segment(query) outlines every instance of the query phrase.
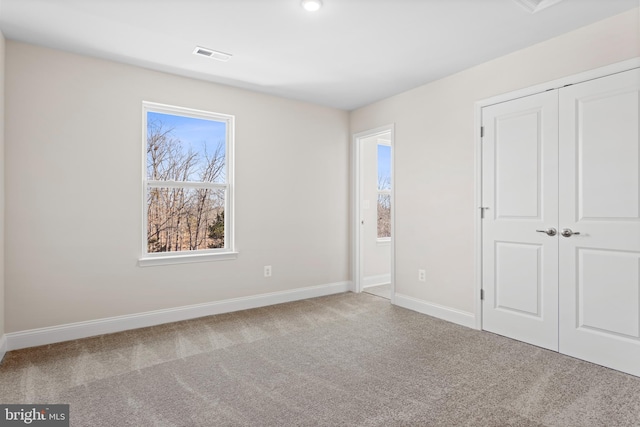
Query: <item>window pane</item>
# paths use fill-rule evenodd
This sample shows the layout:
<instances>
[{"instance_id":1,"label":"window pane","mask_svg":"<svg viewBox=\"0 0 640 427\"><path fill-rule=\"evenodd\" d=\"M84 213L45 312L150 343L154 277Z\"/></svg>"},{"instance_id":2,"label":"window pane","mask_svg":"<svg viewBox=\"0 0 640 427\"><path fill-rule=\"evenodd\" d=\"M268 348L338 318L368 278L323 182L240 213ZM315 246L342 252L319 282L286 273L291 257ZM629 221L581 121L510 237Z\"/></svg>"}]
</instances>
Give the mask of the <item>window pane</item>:
<instances>
[{"instance_id":1,"label":"window pane","mask_svg":"<svg viewBox=\"0 0 640 427\"><path fill-rule=\"evenodd\" d=\"M379 144L377 148L377 160L378 182L378 190L391 190L391 146L387 145Z\"/></svg>"},{"instance_id":2,"label":"window pane","mask_svg":"<svg viewBox=\"0 0 640 427\"><path fill-rule=\"evenodd\" d=\"M171 188L164 188L148 187L147 192L147 241L148 253L186 251L221 248L225 248L225 189Z\"/></svg>"},{"instance_id":3,"label":"window pane","mask_svg":"<svg viewBox=\"0 0 640 427\"><path fill-rule=\"evenodd\" d=\"M391 235L391 218L390 195L388 194L378 194L377 213L377 234L378 238L389 238Z\"/></svg>"},{"instance_id":4,"label":"window pane","mask_svg":"<svg viewBox=\"0 0 640 427\"><path fill-rule=\"evenodd\" d=\"M154 180L187 181L226 183L226 122L154 112L150 111L147 114L147 179Z\"/></svg>"}]
</instances>

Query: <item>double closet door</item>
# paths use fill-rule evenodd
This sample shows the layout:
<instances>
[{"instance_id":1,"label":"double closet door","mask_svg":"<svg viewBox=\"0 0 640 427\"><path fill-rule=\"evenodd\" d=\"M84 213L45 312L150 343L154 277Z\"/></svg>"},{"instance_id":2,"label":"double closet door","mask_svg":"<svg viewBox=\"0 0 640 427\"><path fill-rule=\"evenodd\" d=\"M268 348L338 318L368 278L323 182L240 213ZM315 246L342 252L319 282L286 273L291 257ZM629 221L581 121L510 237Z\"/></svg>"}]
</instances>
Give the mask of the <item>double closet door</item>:
<instances>
[{"instance_id":1,"label":"double closet door","mask_svg":"<svg viewBox=\"0 0 640 427\"><path fill-rule=\"evenodd\" d=\"M485 208L482 224L483 329L582 359L640 376L640 70L636 69L482 108L482 204Z\"/></svg>"}]
</instances>

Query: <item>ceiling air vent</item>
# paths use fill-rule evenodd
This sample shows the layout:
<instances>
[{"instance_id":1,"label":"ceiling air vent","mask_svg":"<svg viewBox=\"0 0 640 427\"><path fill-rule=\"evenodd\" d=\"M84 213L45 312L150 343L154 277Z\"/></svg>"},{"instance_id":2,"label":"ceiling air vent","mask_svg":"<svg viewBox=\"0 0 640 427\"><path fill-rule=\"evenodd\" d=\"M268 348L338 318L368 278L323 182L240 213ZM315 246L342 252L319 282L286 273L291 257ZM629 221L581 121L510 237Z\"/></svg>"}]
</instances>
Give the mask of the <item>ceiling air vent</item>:
<instances>
[{"instance_id":1,"label":"ceiling air vent","mask_svg":"<svg viewBox=\"0 0 640 427\"><path fill-rule=\"evenodd\" d=\"M232 55L198 46L193 51L194 54L214 59L221 61L226 62L230 59Z\"/></svg>"},{"instance_id":2,"label":"ceiling air vent","mask_svg":"<svg viewBox=\"0 0 640 427\"><path fill-rule=\"evenodd\" d=\"M512 0L517 4L530 13L534 13L538 12L555 4L562 0Z\"/></svg>"}]
</instances>

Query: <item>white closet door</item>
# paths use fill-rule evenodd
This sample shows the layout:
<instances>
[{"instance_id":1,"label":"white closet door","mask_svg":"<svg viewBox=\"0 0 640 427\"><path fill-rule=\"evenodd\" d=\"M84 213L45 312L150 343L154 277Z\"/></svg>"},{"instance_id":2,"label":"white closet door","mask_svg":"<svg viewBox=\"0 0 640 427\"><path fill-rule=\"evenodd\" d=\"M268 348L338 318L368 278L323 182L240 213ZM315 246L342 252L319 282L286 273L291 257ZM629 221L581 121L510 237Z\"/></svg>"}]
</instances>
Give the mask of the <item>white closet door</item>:
<instances>
[{"instance_id":1,"label":"white closet door","mask_svg":"<svg viewBox=\"0 0 640 427\"><path fill-rule=\"evenodd\" d=\"M558 229L558 126L557 91L539 94L483 108L482 119L484 129L483 146L483 206L488 207L484 212L483 227L483 329L553 350L558 350L558 236L547 235L543 230Z\"/></svg>"},{"instance_id":2,"label":"white closet door","mask_svg":"<svg viewBox=\"0 0 640 427\"><path fill-rule=\"evenodd\" d=\"M639 147L640 109L640 70L633 70L560 89L560 148L559 155L560 177L560 227L575 232L569 237L559 237L560 249L560 352L640 376L640 152Z\"/></svg>"}]
</instances>

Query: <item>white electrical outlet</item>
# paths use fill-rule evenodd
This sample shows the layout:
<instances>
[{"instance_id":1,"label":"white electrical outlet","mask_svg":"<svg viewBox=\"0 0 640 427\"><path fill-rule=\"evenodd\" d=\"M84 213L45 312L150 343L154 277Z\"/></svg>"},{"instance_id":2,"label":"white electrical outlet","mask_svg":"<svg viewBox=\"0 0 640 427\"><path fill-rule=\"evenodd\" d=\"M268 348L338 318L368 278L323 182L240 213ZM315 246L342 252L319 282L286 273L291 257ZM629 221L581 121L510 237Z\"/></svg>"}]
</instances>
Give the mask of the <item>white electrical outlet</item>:
<instances>
[{"instance_id":1,"label":"white electrical outlet","mask_svg":"<svg viewBox=\"0 0 640 427\"><path fill-rule=\"evenodd\" d=\"M264 266L264 277L271 277L272 275L272 266L268 265L266 266Z\"/></svg>"},{"instance_id":2,"label":"white electrical outlet","mask_svg":"<svg viewBox=\"0 0 640 427\"><path fill-rule=\"evenodd\" d=\"M418 272L418 280L422 282L426 282L426 271L423 269L419 269Z\"/></svg>"}]
</instances>

